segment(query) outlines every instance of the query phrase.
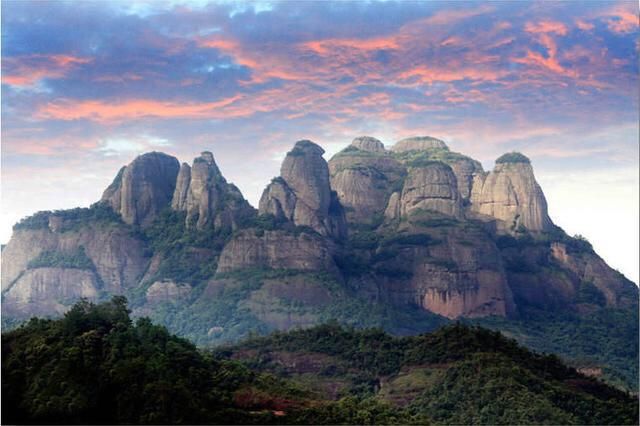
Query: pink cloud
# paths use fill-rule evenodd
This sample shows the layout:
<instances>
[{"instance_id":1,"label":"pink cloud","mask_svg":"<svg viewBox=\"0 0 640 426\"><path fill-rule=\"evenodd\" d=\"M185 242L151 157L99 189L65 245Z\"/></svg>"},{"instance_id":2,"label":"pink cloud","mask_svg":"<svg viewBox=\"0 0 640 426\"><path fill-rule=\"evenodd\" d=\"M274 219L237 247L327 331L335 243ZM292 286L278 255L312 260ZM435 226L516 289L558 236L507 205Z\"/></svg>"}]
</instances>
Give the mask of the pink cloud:
<instances>
[{"instance_id":1,"label":"pink cloud","mask_svg":"<svg viewBox=\"0 0 640 426\"><path fill-rule=\"evenodd\" d=\"M31 86L44 78L60 78L67 74L69 71L77 66L91 62L92 58L86 58L69 55L41 55L35 54L23 56L7 58L3 59L3 68L2 83L20 87Z\"/></svg>"}]
</instances>

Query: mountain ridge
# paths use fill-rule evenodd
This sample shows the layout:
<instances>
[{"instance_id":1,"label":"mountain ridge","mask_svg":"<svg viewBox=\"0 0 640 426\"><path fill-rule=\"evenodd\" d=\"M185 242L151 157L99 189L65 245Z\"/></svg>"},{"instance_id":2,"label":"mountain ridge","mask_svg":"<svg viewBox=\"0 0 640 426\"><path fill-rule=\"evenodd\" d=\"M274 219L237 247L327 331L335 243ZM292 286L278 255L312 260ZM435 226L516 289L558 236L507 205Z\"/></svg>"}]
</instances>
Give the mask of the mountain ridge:
<instances>
[{"instance_id":1,"label":"mountain ridge","mask_svg":"<svg viewBox=\"0 0 640 426\"><path fill-rule=\"evenodd\" d=\"M498 159L492 171L485 171L479 162L452 150L442 141L431 137L408 138L388 150L374 137L359 137L327 162L322 148L309 140L298 141L284 159L280 175L265 187L257 210L250 206L237 188L223 177L210 151L195 158L191 166L163 153L143 154L121 169L98 203L87 209L39 213L16 224L13 237L2 253L2 305L12 322L34 315L61 314L81 295L96 301L118 293L129 297L136 314L149 316L204 345L241 338L251 330L259 332L311 325L332 318L360 326L380 326L403 333L427 331L445 319L497 317L513 322L532 309L569 311L578 319L606 309L632 312L637 303L637 287L601 260L588 243L568 236L549 218L546 201L527 156L509 152Z\"/></svg>"}]
</instances>

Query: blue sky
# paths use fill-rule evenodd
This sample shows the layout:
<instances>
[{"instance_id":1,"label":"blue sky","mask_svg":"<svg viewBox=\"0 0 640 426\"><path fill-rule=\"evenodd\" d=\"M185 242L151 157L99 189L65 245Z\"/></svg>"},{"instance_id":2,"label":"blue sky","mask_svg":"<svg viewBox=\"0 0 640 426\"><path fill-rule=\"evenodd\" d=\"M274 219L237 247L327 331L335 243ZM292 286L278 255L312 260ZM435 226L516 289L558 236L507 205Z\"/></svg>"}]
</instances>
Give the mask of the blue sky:
<instances>
[{"instance_id":1,"label":"blue sky","mask_svg":"<svg viewBox=\"0 0 640 426\"><path fill-rule=\"evenodd\" d=\"M38 210L74 207L95 201L121 165L143 151L162 150L189 162L200 150L212 150L226 177L236 183L254 205L288 149L297 139L312 139L327 148L326 158L363 133L378 137L388 145L405 136L428 134L445 139L453 149L480 159L488 170L501 153L518 149L529 156L549 201L552 218L569 232L587 235L608 262L638 282L638 7L636 2L213 2L198 1L108 2L52 2L2 1L2 212L0 239L6 243L13 222Z\"/></svg>"}]
</instances>

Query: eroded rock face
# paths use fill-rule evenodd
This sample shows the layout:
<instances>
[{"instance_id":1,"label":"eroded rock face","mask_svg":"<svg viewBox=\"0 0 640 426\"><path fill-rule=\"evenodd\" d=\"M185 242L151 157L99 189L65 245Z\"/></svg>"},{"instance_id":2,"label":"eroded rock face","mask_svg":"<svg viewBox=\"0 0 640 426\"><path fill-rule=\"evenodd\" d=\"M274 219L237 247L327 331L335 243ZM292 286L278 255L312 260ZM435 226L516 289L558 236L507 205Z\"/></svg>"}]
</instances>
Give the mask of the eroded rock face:
<instances>
[{"instance_id":1,"label":"eroded rock face","mask_svg":"<svg viewBox=\"0 0 640 426\"><path fill-rule=\"evenodd\" d=\"M448 148L445 142L439 139L433 137L427 136L419 136L415 137L411 137L400 140L396 144L391 147L391 150L397 152L402 152L416 150L441 149L448 149Z\"/></svg>"},{"instance_id":2,"label":"eroded rock face","mask_svg":"<svg viewBox=\"0 0 640 426\"><path fill-rule=\"evenodd\" d=\"M456 177L459 192L463 200L469 200L471 196L471 192L473 187L473 183L476 176L484 174L483 168L479 162L471 159L460 159L449 163L448 164L452 169Z\"/></svg>"},{"instance_id":3,"label":"eroded rock face","mask_svg":"<svg viewBox=\"0 0 640 426\"><path fill-rule=\"evenodd\" d=\"M329 162L329 167L331 179L331 186L336 192L341 204L345 207L348 223L372 223L379 219L384 211L391 193L401 185L401 181L406 173L405 168L385 151L381 142L362 141L358 137L350 147L333 157ZM375 142L379 142L379 147Z\"/></svg>"},{"instance_id":4,"label":"eroded rock face","mask_svg":"<svg viewBox=\"0 0 640 426\"><path fill-rule=\"evenodd\" d=\"M145 227L151 224L159 212L170 204L173 195L180 166L177 158L158 152L151 152L140 156L120 171L112 183L104 192L101 200L108 203L114 210L119 213L125 223Z\"/></svg>"},{"instance_id":5,"label":"eroded rock face","mask_svg":"<svg viewBox=\"0 0 640 426\"><path fill-rule=\"evenodd\" d=\"M462 204L458 189L456 178L451 168L444 163L434 162L424 167L410 169L404 184L400 201L400 214L405 217L410 216L415 210L430 210L458 218L462 217Z\"/></svg>"},{"instance_id":6,"label":"eroded rock face","mask_svg":"<svg viewBox=\"0 0 640 426\"><path fill-rule=\"evenodd\" d=\"M16 230L2 253L2 289L4 290L26 270L28 263L44 251L71 253L76 252L81 246L89 259L93 262L96 272L104 284L105 290L117 294L122 294L125 289L135 286L147 267L149 260L145 255L146 248L143 242L132 237L129 231L122 226L101 226L97 224L89 224L73 231L61 232L52 232L49 228L21 230Z\"/></svg>"},{"instance_id":7,"label":"eroded rock face","mask_svg":"<svg viewBox=\"0 0 640 426\"><path fill-rule=\"evenodd\" d=\"M329 181L329 170L326 162L322 157L324 150L313 142L304 140L297 142L293 149L288 153L281 167L281 177L273 180L264 191L259 204L259 214L274 214L277 218L290 221L300 226L308 226L322 235L340 238L332 230L344 230L344 215L337 200L332 200L332 193Z\"/></svg>"},{"instance_id":8,"label":"eroded rock face","mask_svg":"<svg viewBox=\"0 0 640 426\"><path fill-rule=\"evenodd\" d=\"M146 295L147 302L152 304L167 303L175 303L184 300L191 293L191 288L188 284L180 283L170 280L155 281L147 290Z\"/></svg>"},{"instance_id":9,"label":"eroded rock face","mask_svg":"<svg viewBox=\"0 0 640 426\"><path fill-rule=\"evenodd\" d=\"M484 176L477 176L474 182L471 197L471 210L482 215L498 219L499 228L504 231L515 231L523 226L529 231L536 232L553 230L553 224L548 215L546 199L534 176L532 167L529 163L520 162L516 163L501 163L496 165L493 171Z\"/></svg>"},{"instance_id":10,"label":"eroded rock face","mask_svg":"<svg viewBox=\"0 0 640 426\"><path fill-rule=\"evenodd\" d=\"M171 204L173 209L186 212L186 224L188 228L193 227L197 229L214 228L226 228L235 229L240 221L253 214L253 210L236 187L225 180L216 164L212 152L203 152L200 157L195 158L191 168L186 163L181 166Z\"/></svg>"},{"instance_id":11,"label":"eroded rock face","mask_svg":"<svg viewBox=\"0 0 640 426\"><path fill-rule=\"evenodd\" d=\"M252 229L239 232L224 248L219 259L217 272L221 273L248 268L287 269L306 271L324 271L335 272L336 268L329 248L326 241L319 236L306 233L296 235L281 231L266 231L261 235L256 235L256 231Z\"/></svg>"},{"instance_id":12,"label":"eroded rock face","mask_svg":"<svg viewBox=\"0 0 640 426\"><path fill-rule=\"evenodd\" d=\"M383 143L379 140L375 138L368 136L363 136L355 138L350 145L360 150L371 152L382 153L386 151Z\"/></svg>"},{"instance_id":13,"label":"eroded rock face","mask_svg":"<svg viewBox=\"0 0 640 426\"><path fill-rule=\"evenodd\" d=\"M432 229L429 233L432 243L420 245L416 242L401 244L393 249L397 254L394 258L389 258L376 265L375 270L393 271L393 274L380 276L383 290L391 301L402 304L408 303L418 305L424 309L450 318L467 317L478 317L490 315L509 316L517 311L500 257L500 253L491 239L480 229L461 226ZM424 235L425 230L414 229L410 234L418 236Z\"/></svg>"},{"instance_id":14,"label":"eroded rock face","mask_svg":"<svg viewBox=\"0 0 640 426\"><path fill-rule=\"evenodd\" d=\"M3 295L3 313L23 318L35 315L45 315L60 314L66 311L74 301L84 297L90 300L95 300L98 296L99 285L97 278L93 272L88 270L61 268L50 268L27 269L17 278ZM66 305L63 301L67 301Z\"/></svg>"},{"instance_id":15,"label":"eroded rock face","mask_svg":"<svg viewBox=\"0 0 640 426\"><path fill-rule=\"evenodd\" d=\"M556 242L551 244L551 256L564 267L575 274L579 281L593 284L603 295L606 300L606 306L611 307L622 307L629 306L635 302L637 288L632 282L628 280L618 272L608 266L604 260L594 253L571 253L563 243Z\"/></svg>"}]
</instances>

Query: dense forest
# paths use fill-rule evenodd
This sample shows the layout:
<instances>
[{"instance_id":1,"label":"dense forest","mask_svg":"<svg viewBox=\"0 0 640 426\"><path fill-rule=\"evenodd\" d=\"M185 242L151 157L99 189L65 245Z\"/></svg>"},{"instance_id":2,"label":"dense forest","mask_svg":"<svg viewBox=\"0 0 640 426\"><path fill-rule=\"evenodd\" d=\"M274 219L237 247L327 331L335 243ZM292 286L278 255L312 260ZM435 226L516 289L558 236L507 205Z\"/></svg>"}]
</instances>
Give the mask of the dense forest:
<instances>
[{"instance_id":1,"label":"dense forest","mask_svg":"<svg viewBox=\"0 0 640 426\"><path fill-rule=\"evenodd\" d=\"M14 330L2 335L2 423L60 423L245 424L518 424L638 424L638 399L564 365L556 356L533 353L495 331L458 324L448 325L434 332L414 337L393 337L378 329L354 330L331 323L307 329L252 338L236 345L205 352L143 317L132 322L125 298L117 297L100 305L81 300L59 320L33 319Z\"/></svg>"}]
</instances>

